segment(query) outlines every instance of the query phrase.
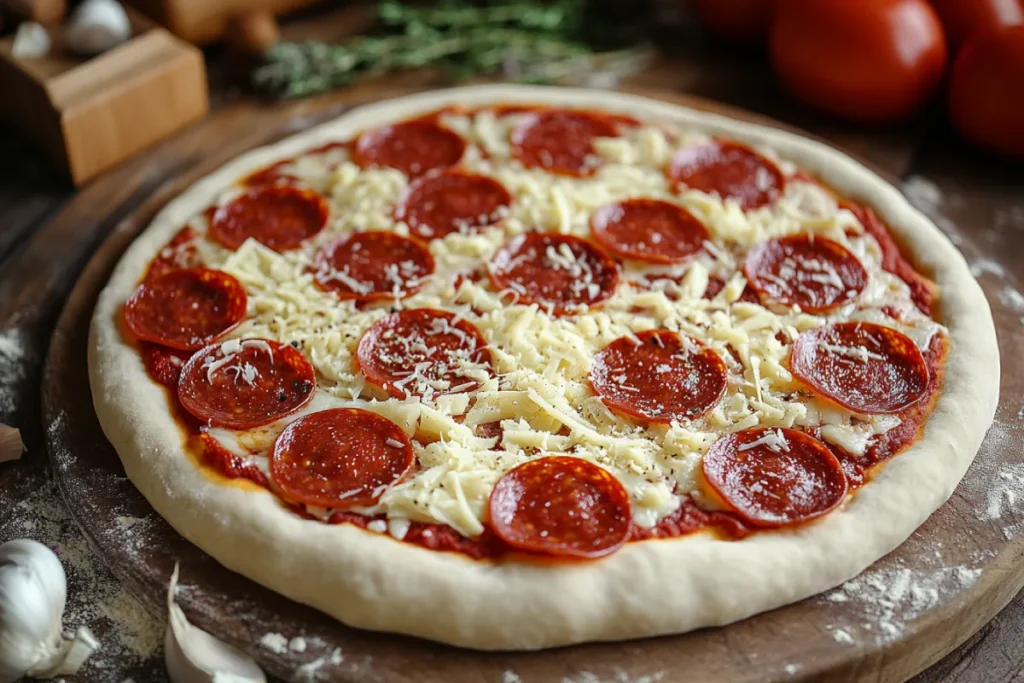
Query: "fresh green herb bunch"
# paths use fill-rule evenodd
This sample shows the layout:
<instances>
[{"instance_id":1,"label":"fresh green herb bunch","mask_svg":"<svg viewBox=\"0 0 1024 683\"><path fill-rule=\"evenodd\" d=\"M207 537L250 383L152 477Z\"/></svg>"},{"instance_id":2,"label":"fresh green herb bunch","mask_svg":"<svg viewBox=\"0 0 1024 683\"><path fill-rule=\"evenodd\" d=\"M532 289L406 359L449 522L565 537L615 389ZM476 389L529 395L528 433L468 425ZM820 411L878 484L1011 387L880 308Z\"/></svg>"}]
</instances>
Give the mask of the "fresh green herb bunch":
<instances>
[{"instance_id":1,"label":"fresh green herb bunch","mask_svg":"<svg viewBox=\"0 0 1024 683\"><path fill-rule=\"evenodd\" d=\"M397 0L381 0L377 15L386 32L336 45L314 42L280 42L268 51L261 66L254 71L251 79L257 89L284 97L302 97L345 85L360 74L376 74L432 66L444 68L454 80L462 80L481 75L501 74L515 81L532 82L578 81L597 73L613 79L616 73L634 69L647 52L637 47L642 20L614 21L593 10L589 0L558 0L553 4L529 0L507 0L499 4L476 4L462 0L445 0L433 6L412 6Z\"/></svg>"}]
</instances>

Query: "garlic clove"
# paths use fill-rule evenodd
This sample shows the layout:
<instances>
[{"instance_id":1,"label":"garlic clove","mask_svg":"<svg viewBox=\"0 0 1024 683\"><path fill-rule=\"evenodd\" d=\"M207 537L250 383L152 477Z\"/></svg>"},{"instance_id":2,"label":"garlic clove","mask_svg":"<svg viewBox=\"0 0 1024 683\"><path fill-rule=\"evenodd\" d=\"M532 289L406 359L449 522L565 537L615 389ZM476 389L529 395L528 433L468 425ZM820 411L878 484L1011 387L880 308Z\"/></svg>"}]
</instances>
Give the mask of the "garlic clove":
<instances>
[{"instance_id":1,"label":"garlic clove","mask_svg":"<svg viewBox=\"0 0 1024 683\"><path fill-rule=\"evenodd\" d=\"M123 7L115 0L86 0L73 11L64 36L67 47L74 52L83 56L94 56L106 51L128 40L132 32L131 23Z\"/></svg>"},{"instance_id":2,"label":"garlic clove","mask_svg":"<svg viewBox=\"0 0 1024 683\"><path fill-rule=\"evenodd\" d=\"M46 28L37 22L24 22L19 26L15 35L11 50L11 55L18 59L39 58L44 57L49 53L51 46L51 41Z\"/></svg>"},{"instance_id":3,"label":"garlic clove","mask_svg":"<svg viewBox=\"0 0 1024 683\"><path fill-rule=\"evenodd\" d=\"M84 661L99 645L87 628L81 628L73 639L65 640L62 634L62 618L66 600L66 575L57 557L46 546L28 539L20 539L0 545L0 683L10 683L28 674L39 678L75 673Z\"/></svg>"},{"instance_id":4,"label":"garlic clove","mask_svg":"<svg viewBox=\"0 0 1024 683\"><path fill-rule=\"evenodd\" d=\"M236 648L191 625L182 611L175 602L174 595L180 568L176 565L169 582L168 593L169 621L165 636L165 659L171 683L267 683L262 671L252 658Z\"/></svg>"}]
</instances>

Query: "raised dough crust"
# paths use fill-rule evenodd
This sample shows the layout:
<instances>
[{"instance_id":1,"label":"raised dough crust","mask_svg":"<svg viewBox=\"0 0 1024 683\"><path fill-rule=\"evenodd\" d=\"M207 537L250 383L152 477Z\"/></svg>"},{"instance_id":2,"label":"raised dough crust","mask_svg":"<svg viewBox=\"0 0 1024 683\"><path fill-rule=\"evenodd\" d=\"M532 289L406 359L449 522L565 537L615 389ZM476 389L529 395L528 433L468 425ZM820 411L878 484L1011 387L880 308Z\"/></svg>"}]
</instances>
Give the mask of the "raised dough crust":
<instances>
[{"instance_id":1,"label":"raised dough crust","mask_svg":"<svg viewBox=\"0 0 1024 683\"><path fill-rule=\"evenodd\" d=\"M104 431L117 450L130 479L177 531L229 568L299 602L306 603L356 627L404 633L463 646L485 649L533 649L597 640L629 639L726 624L818 593L851 578L904 541L951 494L971 462L994 415L998 396L1000 360L989 305L961 255L929 220L913 208L895 188L847 156L825 145L782 131L635 96L602 91L499 85L437 91L368 105L286 140L242 155L168 204L125 254L98 300L90 332L89 367L94 404ZM847 195L871 204L910 250L913 262L940 285L938 317L948 328L951 344L942 392L918 442L893 460L842 509L798 530L756 534L740 542L718 541L706 535L632 543L605 560L578 564L530 564L519 561L478 562L456 553L433 552L349 525L330 525L302 519L280 507L271 494L217 485L203 475L183 453L180 432L168 409L163 389L148 379L138 351L123 338L119 325L120 308L152 258L188 218L211 203L218 192L249 171L330 140L344 139L359 131L451 104L484 105L497 102L521 102L589 107L676 122L770 147Z\"/></svg>"}]
</instances>

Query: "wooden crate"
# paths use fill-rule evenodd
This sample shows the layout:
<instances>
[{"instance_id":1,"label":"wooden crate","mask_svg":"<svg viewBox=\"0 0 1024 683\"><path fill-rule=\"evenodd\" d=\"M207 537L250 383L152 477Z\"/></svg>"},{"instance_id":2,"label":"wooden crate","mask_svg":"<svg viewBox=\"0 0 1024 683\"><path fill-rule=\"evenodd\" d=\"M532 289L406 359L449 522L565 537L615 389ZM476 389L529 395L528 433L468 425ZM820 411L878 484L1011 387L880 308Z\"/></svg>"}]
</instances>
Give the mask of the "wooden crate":
<instances>
[{"instance_id":1,"label":"wooden crate","mask_svg":"<svg viewBox=\"0 0 1024 683\"><path fill-rule=\"evenodd\" d=\"M143 18L133 15L135 35L127 42L95 58L83 60L62 55L28 59L15 58L11 53L13 37L0 38L0 118L6 119L38 143L57 164L64 168L75 186L80 184L192 122L202 118L208 113L208 92L202 52ZM60 44L60 34L55 35L55 45Z\"/></svg>"},{"instance_id":2,"label":"wooden crate","mask_svg":"<svg viewBox=\"0 0 1024 683\"><path fill-rule=\"evenodd\" d=\"M129 4L189 42L201 45L207 44L220 39L232 18L242 13L252 11L268 11L276 15L288 13L324 0L127 0Z\"/></svg>"}]
</instances>

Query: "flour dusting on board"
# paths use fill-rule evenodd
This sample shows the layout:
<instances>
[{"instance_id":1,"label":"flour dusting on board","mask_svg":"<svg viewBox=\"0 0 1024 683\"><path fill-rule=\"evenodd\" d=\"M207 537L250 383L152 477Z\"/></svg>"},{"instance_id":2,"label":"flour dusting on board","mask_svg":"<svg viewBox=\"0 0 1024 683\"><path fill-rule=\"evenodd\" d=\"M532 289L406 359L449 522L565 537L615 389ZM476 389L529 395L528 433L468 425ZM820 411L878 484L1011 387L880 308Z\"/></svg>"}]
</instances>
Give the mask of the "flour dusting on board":
<instances>
[{"instance_id":1,"label":"flour dusting on board","mask_svg":"<svg viewBox=\"0 0 1024 683\"><path fill-rule=\"evenodd\" d=\"M20 407L19 402L20 397L25 393L23 385L27 376L27 370L32 364L34 360L34 354L25 345L22 332L17 329L0 332L0 414L7 419L16 413Z\"/></svg>"},{"instance_id":2,"label":"flour dusting on board","mask_svg":"<svg viewBox=\"0 0 1024 683\"><path fill-rule=\"evenodd\" d=\"M0 541L18 538L32 538L53 549L60 559L68 576L68 599L64 619L65 628L87 626L94 631L107 634L102 640L101 647L86 663L81 675L88 680L109 680L104 672L123 669L127 663L139 663L154 656L161 649L164 627L163 622L151 614L118 582L88 545L64 505L54 483L48 479L29 496L17 504L17 513L7 520L0 520Z\"/></svg>"},{"instance_id":3,"label":"flour dusting on board","mask_svg":"<svg viewBox=\"0 0 1024 683\"><path fill-rule=\"evenodd\" d=\"M829 630L835 642L844 645L855 645L865 642L885 644L900 638L908 624L939 604L941 597L945 599L972 586L981 574L981 569L963 566L913 570L906 567L899 566L892 568L882 568L868 571L824 595L826 601L846 604L851 623L836 624Z\"/></svg>"}]
</instances>

